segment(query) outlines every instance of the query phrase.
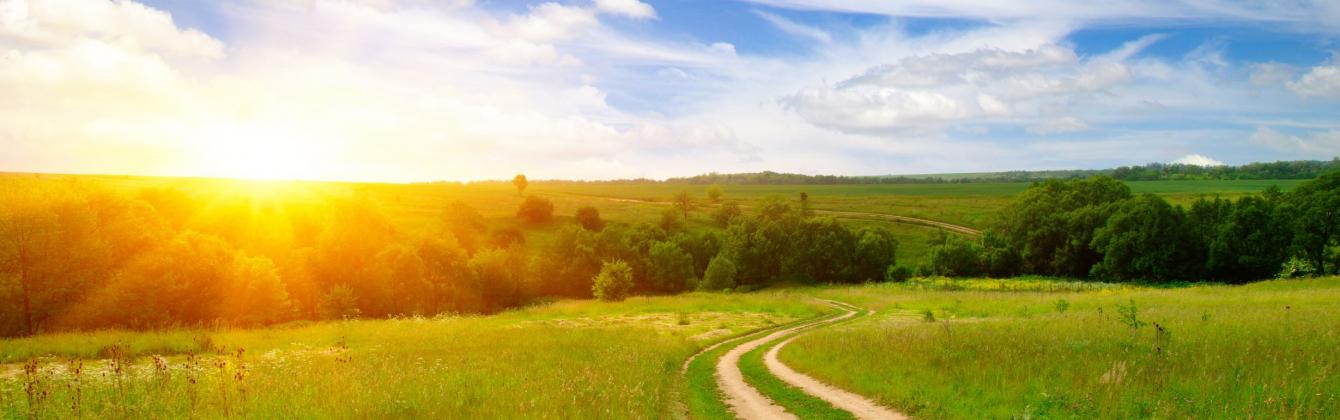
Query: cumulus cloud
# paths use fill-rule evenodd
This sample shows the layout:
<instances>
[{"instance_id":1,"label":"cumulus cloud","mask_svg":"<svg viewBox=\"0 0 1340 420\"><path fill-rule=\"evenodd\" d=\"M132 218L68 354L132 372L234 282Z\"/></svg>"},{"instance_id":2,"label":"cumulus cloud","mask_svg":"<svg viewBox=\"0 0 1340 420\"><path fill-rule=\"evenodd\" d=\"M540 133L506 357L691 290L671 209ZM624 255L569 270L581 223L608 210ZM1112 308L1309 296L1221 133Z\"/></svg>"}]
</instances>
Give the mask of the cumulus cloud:
<instances>
[{"instance_id":1,"label":"cumulus cloud","mask_svg":"<svg viewBox=\"0 0 1340 420\"><path fill-rule=\"evenodd\" d=\"M878 66L834 85L806 89L782 99L783 103L812 124L844 131L863 132L935 125L948 121L985 117L1002 117L1022 114L1039 114L1038 108L1048 102L1076 100L1082 96L1102 92L1131 80L1131 71L1124 63L1108 60L1081 60L1071 49L1054 44L1021 51L982 49L964 53L919 55L904 58L895 63Z\"/></svg>"},{"instance_id":2,"label":"cumulus cloud","mask_svg":"<svg viewBox=\"0 0 1340 420\"><path fill-rule=\"evenodd\" d=\"M1029 127L1027 131L1034 134L1046 135L1055 134L1081 132L1089 129L1088 124L1084 121L1074 117L1063 117L1045 121L1041 123Z\"/></svg>"},{"instance_id":3,"label":"cumulus cloud","mask_svg":"<svg viewBox=\"0 0 1340 420\"><path fill-rule=\"evenodd\" d=\"M1314 96L1333 99L1340 99L1340 65L1333 64L1313 67L1309 72L1296 81L1287 82L1288 89L1303 97Z\"/></svg>"},{"instance_id":4,"label":"cumulus cloud","mask_svg":"<svg viewBox=\"0 0 1340 420\"><path fill-rule=\"evenodd\" d=\"M1171 162L1171 163L1178 164L1192 165L1205 167L1216 166L1222 166L1226 163L1200 154L1188 154Z\"/></svg>"},{"instance_id":5,"label":"cumulus cloud","mask_svg":"<svg viewBox=\"0 0 1340 420\"><path fill-rule=\"evenodd\" d=\"M642 2L638 0L596 0L595 4L598 9L605 12L634 19L656 19L657 17L655 10L651 5Z\"/></svg>"},{"instance_id":6,"label":"cumulus cloud","mask_svg":"<svg viewBox=\"0 0 1340 420\"><path fill-rule=\"evenodd\" d=\"M169 14L132 1L37 0L7 0L0 3L0 37L4 43L25 47L50 48L92 40L110 44L129 50L192 58L217 59L224 54L223 43L196 30L179 28Z\"/></svg>"}]
</instances>

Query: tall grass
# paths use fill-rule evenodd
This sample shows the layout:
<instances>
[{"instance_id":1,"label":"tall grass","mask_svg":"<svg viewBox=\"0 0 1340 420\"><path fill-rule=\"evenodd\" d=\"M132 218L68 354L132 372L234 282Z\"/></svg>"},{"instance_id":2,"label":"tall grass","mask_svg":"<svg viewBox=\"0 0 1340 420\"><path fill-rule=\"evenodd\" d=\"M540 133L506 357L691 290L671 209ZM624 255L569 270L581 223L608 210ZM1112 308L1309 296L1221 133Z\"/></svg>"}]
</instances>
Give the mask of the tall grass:
<instances>
[{"instance_id":1,"label":"tall grass","mask_svg":"<svg viewBox=\"0 0 1340 420\"><path fill-rule=\"evenodd\" d=\"M639 298L619 303L565 302L488 317L331 322L262 330L144 333L105 332L89 336L127 340L99 358L96 349L108 346L73 333L0 342L5 354L41 355L26 360L33 368L30 376L14 365L0 365L0 418L151 417L346 418L350 417L517 418L544 416L567 418L660 418L669 410L683 360L708 342L822 313L825 309L786 292L740 295L696 294L673 297ZM177 355L145 355L144 349L181 349ZM82 359L82 372L69 369L66 357ZM690 310L687 324L679 322L679 314Z\"/></svg>"},{"instance_id":2,"label":"tall grass","mask_svg":"<svg viewBox=\"0 0 1340 420\"><path fill-rule=\"evenodd\" d=\"M1335 418L1340 410L1340 307L1340 277L1295 281L1274 281L1239 287L1207 286L1178 289L1065 292L912 291L886 287L862 287L824 291L832 296L860 301L887 311L898 308L935 309L941 323L908 322L890 318L815 332L796 341L780 354L794 368L917 416L943 418L1056 417L1105 418Z\"/></svg>"}]
</instances>

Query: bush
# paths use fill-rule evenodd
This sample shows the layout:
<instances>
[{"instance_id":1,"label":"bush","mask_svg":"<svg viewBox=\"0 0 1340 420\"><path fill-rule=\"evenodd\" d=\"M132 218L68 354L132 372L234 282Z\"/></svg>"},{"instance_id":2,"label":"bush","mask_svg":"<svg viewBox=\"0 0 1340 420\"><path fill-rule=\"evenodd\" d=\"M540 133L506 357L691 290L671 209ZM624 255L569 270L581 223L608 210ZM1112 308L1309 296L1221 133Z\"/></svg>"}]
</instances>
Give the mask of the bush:
<instances>
[{"instance_id":1,"label":"bush","mask_svg":"<svg viewBox=\"0 0 1340 420\"><path fill-rule=\"evenodd\" d=\"M351 288L344 286L335 286L324 296L319 304L319 311L323 319L333 320L357 318L360 314L358 307L357 297Z\"/></svg>"},{"instance_id":2,"label":"bush","mask_svg":"<svg viewBox=\"0 0 1340 420\"><path fill-rule=\"evenodd\" d=\"M663 210L658 225L662 230L668 233L675 232L683 228L684 224L684 217L678 209L671 207Z\"/></svg>"},{"instance_id":3,"label":"bush","mask_svg":"<svg viewBox=\"0 0 1340 420\"><path fill-rule=\"evenodd\" d=\"M742 214L742 211L738 203L731 201L720 205L717 209L712 212L712 217L718 226L723 227L728 226L731 222Z\"/></svg>"},{"instance_id":4,"label":"bush","mask_svg":"<svg viewBox=\"0 0 1340 420\"><path fill-rule=\"evenodd\" d=\"M606 261L602 266L600 273L593 279L593 293L595 297L603 301L622 301L628 296L634 284L632 270L628 264L621 260Z\"/></svg>"},{"instance_id":5,"label":"bush","mask_svg":"<svg viewBox=\"0 0 1340 420\"><path fill-rule=\"evenodd\" d=\"M536 224L541 224L548 223L552 220L553 214L553 203L547 199L533 196L529 196L525 198L516 215L520 219L529 223Z\"/></svg>"},{"instance_id":6,"label":"bush","mask_svg":"<svg viewBox=\"0 0 1340 420\"><path fill-rule=\"evenodd\" d=\"M894 282L904 282L913 277L914 271L911 267L900 265L890 265L887 269L884 277L885 281Z\"/></svg>"},{"instance_id":7,"label":"bush","mask_svg":"<svg viewBox=\"0 0 1340 420\"><path fill-rule=\"evenodd\" d=\"M599 231L603 229L605 222L601 218L598 210L593 207L587 206L586 207L582 207L577 210L575 216L576 221L584 228L591 231Z\"/></svg>"},{"instance_id":8,"label":"bush","mask_svg":"<svg viewBox=\"0 0 1340 420\"><path fill-rule=\"evenodd\" d=\"M729 258L723 255L719 255L712 259L708 266L703 280L699 286L699 290L718 290L729 289L735 287L736 266Z\"/></svg>"},{"instance_id":9,"label":"bush","mask_svg":"<svg viewBox=\"0 0 1340 420\"><path fill-rule=\"evenodd\" d=\"M1285 262L1282 266L1280 271L1275 278L1284 279L1307 277L1315 276L1317 271L1310 261L1302 258L1294 257Z\"/></svg>"}]
</instances>

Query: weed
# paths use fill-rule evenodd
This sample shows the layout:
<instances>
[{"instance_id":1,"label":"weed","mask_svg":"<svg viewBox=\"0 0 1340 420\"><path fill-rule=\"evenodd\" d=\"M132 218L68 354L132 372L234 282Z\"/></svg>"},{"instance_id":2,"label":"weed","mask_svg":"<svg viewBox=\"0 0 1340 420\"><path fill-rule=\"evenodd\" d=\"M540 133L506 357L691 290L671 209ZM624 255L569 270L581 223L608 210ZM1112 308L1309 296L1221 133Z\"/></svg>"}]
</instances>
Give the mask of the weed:
<instances>
[{"instance_id":1,"label":"weed","mask_svg":"<svg viewBox=\"0 0 1340 420\"><path fill-rule=\"evenodd\" d=\"M1119 321L1133 330L1137 330L1147 324L1138 318L1138 312L1139 310L1133 298L1131 299L1128 306L1117 305L1118 312L1120 317Z\"/></svg>"},{"instance_id":2,"label":"weed","mask_svg":"<svg viewBox=\"0 0 1340 420\"><path fill-rule=\"evenodd\" d=\"M677 321L678 325L690 325L690 318L688 313L680 312L678 315L678 319Z\"/></svg>"},{"instance_id":3,"label":"weed","mask_svg":"<svg viewBox=\"0 0 1340 420\"><path fill-rule=\"evenodd\" d=\"M23 367L24 377L24 391L27 397L29 418L38 418L46 400L50 396L50 392L44 372L40 363L37 359L32 359L24 363Z\"/></svg>"},{"instance_id":4,"label":"weed","mask_svg":"<svg viewBox=\"0 0 1340 420\"><path fill-rule=\"evenodd\" d=\"M1055 303L1055 307L1058 313L1064 314L1068 310L1070 306L1070 302L1065 299L1058 299Z\"/></svg>"},{"instance_id":5,"label":"weed","mask_svg":"<svg viewBox=\"0 0 1340 420\"><path fill-rule=\"evenodd\" d=\"M81 417L81 406L83 390L83 373L84 365L82 359L72 358L67 361L67 370L71 379L67 383L67 390L71 399L71 412L75 418Z\"/></svg>"},{"instance_id":6,"label":"weed","mask_svg":"<svg viewBox=\"0 0 1340 420\"><path fill-rule=\"evenodd\" d=\"M922 317L923 321L927 323L931 323L936 322L936 318L932 310L927 309L922 311Z\"/></svg>"}]
</instances>

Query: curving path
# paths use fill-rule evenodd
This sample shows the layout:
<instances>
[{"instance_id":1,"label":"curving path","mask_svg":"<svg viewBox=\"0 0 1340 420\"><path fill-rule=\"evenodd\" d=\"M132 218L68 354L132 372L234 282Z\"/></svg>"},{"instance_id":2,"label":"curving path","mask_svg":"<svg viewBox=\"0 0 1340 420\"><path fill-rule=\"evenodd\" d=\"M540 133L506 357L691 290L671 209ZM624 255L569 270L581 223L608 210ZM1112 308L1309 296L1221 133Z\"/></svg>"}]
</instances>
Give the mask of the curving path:
<instances>
[{"instance_id":1,"label":"curving path","mask_svg":"<svg viewBox=\"0 0 1340 420\"><path fill-rule=\"evenodd\" d=\"M833 404L837 408L845 410L862 419L906 419L901 414L880 406L863 397L822 383L788 367L776 357L781 348L803 334L804 331L856 317L861 309L851 305L835 301L825 301L846 312L842 315L809 322L776 331L759 338L738 344L722 356L716 366L718 386L726 396L726 401L737 417L748 420L761 419L797 418L746 383L738 364L741 357L746 353L785 337L782 342L774 344L765 355L765 365L772 374L787 383L809 394Z\"/></svg>"}]
</instances>

